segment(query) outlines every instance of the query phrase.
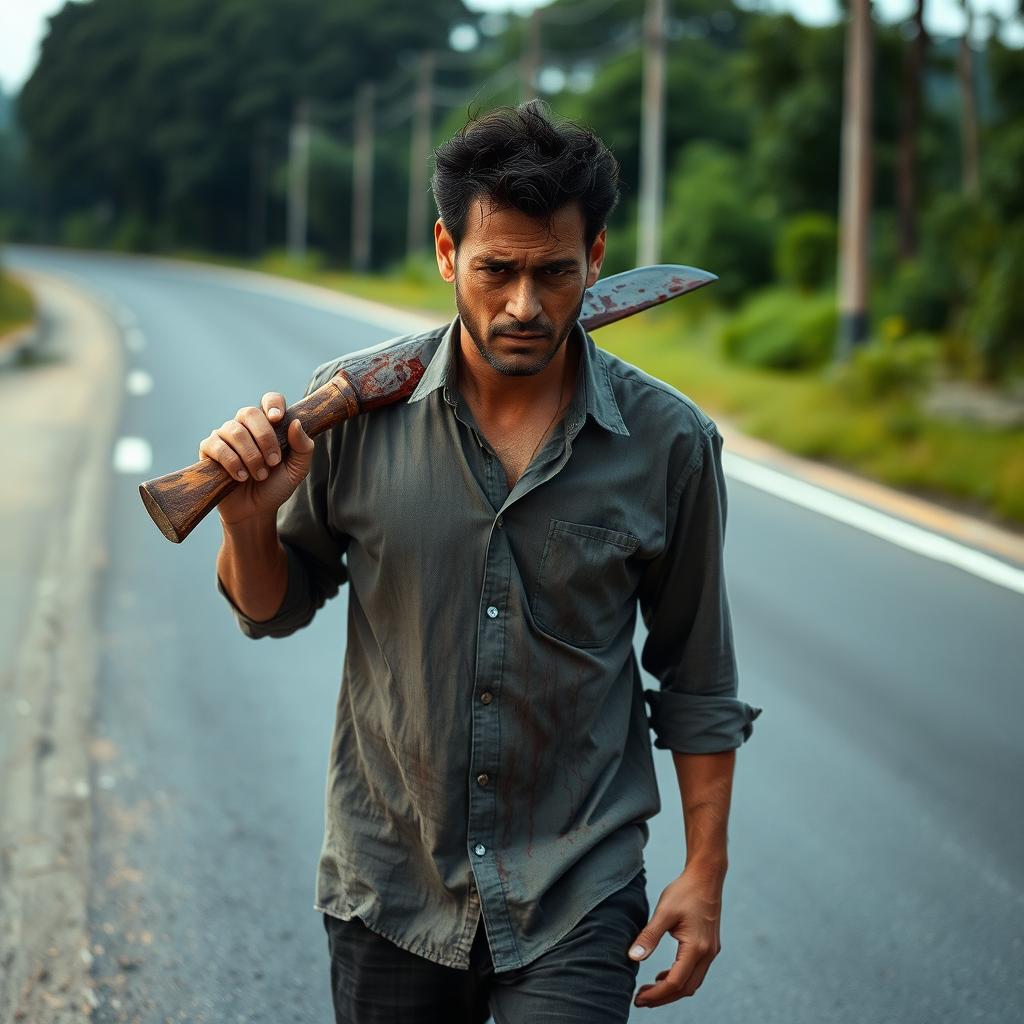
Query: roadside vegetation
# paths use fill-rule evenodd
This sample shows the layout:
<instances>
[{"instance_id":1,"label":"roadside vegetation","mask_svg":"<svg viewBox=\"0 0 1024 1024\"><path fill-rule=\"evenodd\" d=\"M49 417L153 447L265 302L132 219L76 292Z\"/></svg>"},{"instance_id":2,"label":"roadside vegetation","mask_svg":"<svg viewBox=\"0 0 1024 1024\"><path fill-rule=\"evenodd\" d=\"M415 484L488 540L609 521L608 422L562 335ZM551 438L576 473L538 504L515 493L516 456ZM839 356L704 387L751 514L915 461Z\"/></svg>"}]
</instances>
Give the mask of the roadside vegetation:
<instances>
[{"instance_id":1,"label":"roadside vegetation","mask_svg":"<svg viewBox=\"0 0 1024 1024\"><path fill-rule=\"evenodd\" d=\"M18 329L31 323L35 316L35 307L33 297L29 291L0 267L0 345L4 344L4 339Z\"/></svg>"}]
</instances>

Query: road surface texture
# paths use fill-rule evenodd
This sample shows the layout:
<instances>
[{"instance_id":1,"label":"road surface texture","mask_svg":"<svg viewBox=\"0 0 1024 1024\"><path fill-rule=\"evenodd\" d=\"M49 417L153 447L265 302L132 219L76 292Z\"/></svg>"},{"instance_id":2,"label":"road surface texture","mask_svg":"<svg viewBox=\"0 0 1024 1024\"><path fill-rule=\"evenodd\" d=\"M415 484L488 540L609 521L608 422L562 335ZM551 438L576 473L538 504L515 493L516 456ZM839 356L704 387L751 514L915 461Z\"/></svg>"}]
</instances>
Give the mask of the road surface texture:
<instances>
[{"instance_id":1,"label":"road surface texture","mask_svg":"<svg viewBox=\"0 0 1024 1024\"><path fill-rule=\"evenodd\" d=\"M726 560L744 699L766 709L738 757L720 954L695 996L657 1010L633 1010L633 1019L771 1024L923 1024L1019 1020L1024 1004L1024 887L1022 595L731 479ZM61 276L108 304L123 330L126 392L116 438L107 524L109 563L101 580L94 736L91 743L94 844L89 912L96 1022L330 1022L327 943L313 900L326 765L344 647L345 593L320 611L311 626L284 640L243 638L213 582L220 530L215 512L179 547L165 540L142 510L138 482L195 461L198 441L268 389L297 401L314 367L328 358L409 330L409 320L335 306L286 284L183 264L26 250L10 255L12 265ZM670 753L655 751L664 810L653 822L647 860L651 904L684 863L682 822ZM641 969L641 983L671 963L676 945L668 936Z\"/></svg>"}]
</instances>

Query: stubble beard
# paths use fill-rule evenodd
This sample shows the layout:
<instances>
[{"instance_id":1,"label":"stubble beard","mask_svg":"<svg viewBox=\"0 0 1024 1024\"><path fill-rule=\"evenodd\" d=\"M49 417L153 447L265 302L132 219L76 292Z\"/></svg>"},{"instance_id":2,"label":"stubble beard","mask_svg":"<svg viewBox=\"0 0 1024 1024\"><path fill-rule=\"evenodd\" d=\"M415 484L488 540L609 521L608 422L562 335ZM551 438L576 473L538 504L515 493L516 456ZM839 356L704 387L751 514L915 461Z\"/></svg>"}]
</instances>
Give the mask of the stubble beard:
<instances>
[{"instance_id":1,"label":"stubble beard","mask_svg":"<svg viewBox=\"0 0 1024 1024\"><path fill-rule=\"evenodd\" d=\"M548 366L568 337L579 316L585 296L585 287L582 292L575 312L564 327L557 340L549 351L533 359L523 356L504 359L496 354L484 340L485 333L488 337L502 333L488 329L482 330L468 310L459 291L457 274L454 284L456 306L462 327L467 331L481 357L497 372L507 376L530 376L541 372ZM526 324L510 321L499 325L504 329L523 333L547 331L547 325L535 322Z\"/></svg>"}]
</instances>

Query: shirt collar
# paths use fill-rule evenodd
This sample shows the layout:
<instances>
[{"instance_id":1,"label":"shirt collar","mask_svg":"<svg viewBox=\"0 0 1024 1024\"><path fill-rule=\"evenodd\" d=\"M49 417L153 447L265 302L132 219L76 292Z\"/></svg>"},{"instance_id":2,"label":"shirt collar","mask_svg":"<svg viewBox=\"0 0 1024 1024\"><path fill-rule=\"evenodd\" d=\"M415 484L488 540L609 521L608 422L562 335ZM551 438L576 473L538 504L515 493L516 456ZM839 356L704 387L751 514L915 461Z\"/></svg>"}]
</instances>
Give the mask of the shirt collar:
<instances>
[{"instance_id":1,"label":"shirt collar","mask_svg":"<svg viewBox=\"0 0 1024 1024\"><path fill-rule=\"evenodd\" d=\"M599 353L595 342L577 320L573 330L580 343L580 363L574 407L582 403L585 410L600 426L612 433L629 436L614 394L607 365ZM408 399L410 403L419 401L439 388L443 389L445 400L454 405L454 398L451 393L453 382L452 366L459 320L457 315L449 326L416 387Z\"/></svg>"}]
</instances>

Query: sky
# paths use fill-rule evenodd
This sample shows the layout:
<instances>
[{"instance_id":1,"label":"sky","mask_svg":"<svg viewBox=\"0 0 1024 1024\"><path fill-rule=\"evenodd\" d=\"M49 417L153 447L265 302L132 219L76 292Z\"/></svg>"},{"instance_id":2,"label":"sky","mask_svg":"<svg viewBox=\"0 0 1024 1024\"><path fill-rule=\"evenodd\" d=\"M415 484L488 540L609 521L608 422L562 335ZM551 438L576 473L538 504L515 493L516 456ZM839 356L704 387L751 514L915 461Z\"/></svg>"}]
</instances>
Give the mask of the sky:
<instances>
[{"instance_id":1,"label":"sky","mask_svg":"<svg viewBox=\"0 0 1024 1024\"><path fill-rule=\"evenodd\" d=\"M63 7L64 0L4 0L5 9L0 19L0 86L8 93L17 91L31 72L38 55L39 45L46 31L46 17ZM838 20L838 7L834 0L736 0L743 7L792 11L798 19L811 24L829 24ZM963 16L958 0L926 0L926 25L931 33L956 36L963 31ZM496 10L527 11L537 6L546 6L546 0L464 0L468 8L475 11ZM882 21L891 22L906 18L913 8L913 0L874 0ZM972 6L977 13L995 11L1005 18L1012 14L1017 0L973 0ZM1019 21L1002 35L1005 42L1017 46L1024 45L1024 26ZM979 24L979 31L987 31Z\"/></svg>"}]
</instances>

